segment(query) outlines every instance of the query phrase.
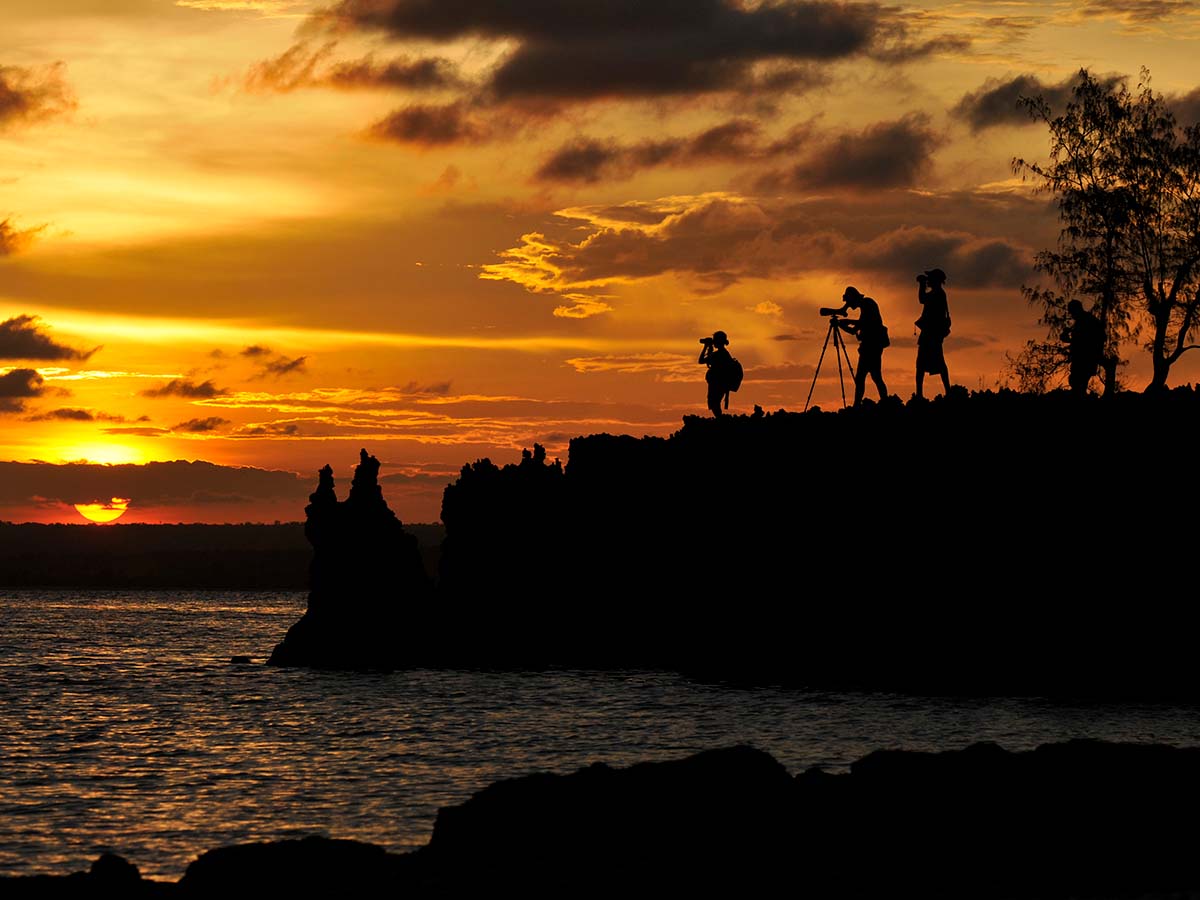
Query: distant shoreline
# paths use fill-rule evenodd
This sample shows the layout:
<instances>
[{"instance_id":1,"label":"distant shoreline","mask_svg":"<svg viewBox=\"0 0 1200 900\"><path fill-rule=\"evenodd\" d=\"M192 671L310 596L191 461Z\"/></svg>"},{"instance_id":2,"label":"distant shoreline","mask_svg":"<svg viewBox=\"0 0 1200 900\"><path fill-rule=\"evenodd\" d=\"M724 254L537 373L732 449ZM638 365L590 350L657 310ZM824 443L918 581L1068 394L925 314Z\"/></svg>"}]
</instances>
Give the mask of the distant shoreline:
<instances>
[{"instance_id":1,"label":"distant shoreline","mask_svg":"<svg viewBox=\"0 0 1200 900\"><path fill-rule=\"evenodd\" d=\"M284 590L307 591L312 548L305 538L303 521L275 524L53 524L0 522L0 589L189 590ZM437 524L405 524L405 529L417 538L427 570L434 574L445 529Z\"/></svg>"}]
</instances>

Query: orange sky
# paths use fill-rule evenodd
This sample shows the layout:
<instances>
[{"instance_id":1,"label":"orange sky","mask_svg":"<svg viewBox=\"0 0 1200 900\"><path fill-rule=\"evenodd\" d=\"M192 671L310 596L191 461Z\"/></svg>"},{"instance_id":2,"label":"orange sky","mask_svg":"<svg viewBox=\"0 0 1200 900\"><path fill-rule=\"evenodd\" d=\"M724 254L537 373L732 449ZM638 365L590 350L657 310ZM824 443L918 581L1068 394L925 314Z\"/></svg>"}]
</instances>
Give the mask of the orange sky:
<instances>
[{"instance_id":1,"label":"orange sky","mask_svg":"<svg viewBox=\"0 0 1200 900\"><path fill-rule=\"evenodd\" d=\"M731 411L803 409L828 325L817 313L852 283L878 300L894 340L883 361L888 387L906 400L913 393L917 271L943 267L955 329L945 345L952 381L975 391L1001 385L1006 355L1043 334L1019 287L1038 281L1028 261L1057 234L1052 210L1011 174L1011 157L1044 155L1046 133L1022 120L1012 98L1033 89L1057 99L1077 69L1135 77L1142 66L1189 121L1200 111L1200 71L1193 60L1200 19L1192 3L1130 0L1067 2L933 2L905 5L639 0L344 0L325 4L263 0L6 0L0 58L0 520L83 521L73 505L131 498L122 522L299 520L318 467L330 462L344 493L361 446L382 460L386 496L404 522L437 521L442 487L473 459L513 462L536 441L565 460L570 437L598 432L667 435L706 406L698 337L722 328L747 372ZM826 361L812 403L840 406L836 367ZM1128 383L1137 389L1149 378L1144 352L1129 347ZM1170 383L1195 380L1200 361L1184 356Z\"/></svg>"}]
</instances>

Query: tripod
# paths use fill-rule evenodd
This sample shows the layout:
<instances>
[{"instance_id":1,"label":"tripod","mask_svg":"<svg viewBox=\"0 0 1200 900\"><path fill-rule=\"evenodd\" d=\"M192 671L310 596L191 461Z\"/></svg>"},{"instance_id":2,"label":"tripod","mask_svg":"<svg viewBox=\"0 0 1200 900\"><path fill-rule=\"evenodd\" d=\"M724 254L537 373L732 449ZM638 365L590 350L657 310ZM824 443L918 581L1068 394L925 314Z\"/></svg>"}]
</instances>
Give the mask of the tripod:
<instances>
[{"instance_id":1,"label":"tripod","mask_svg":"<svg viewBox=\"0 0 1200 900\"><path fill-rule=\"evenodd\" d=\"M837 358L842 399L844 409L846 405L846 395L842 362L843 356L853 381L855 374L838 322L840 316L835 313L830 315L830 323L818 362L805 406L805 411L807 411L813 390L827 349L831 339L835 348L835 357Z\"/></svg>"}]
</instances>

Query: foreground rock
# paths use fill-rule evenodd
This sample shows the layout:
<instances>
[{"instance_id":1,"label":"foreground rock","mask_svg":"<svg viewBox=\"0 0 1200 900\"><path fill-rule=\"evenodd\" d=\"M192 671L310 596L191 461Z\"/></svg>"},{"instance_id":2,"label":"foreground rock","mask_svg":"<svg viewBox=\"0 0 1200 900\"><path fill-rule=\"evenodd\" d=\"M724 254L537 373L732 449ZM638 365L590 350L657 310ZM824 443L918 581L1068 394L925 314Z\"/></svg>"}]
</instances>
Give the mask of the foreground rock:
<instances>
[{"instance_id":1,"label":"foreground rock","mask_svg":"<svg viewBox=\"0 0 1200 900\"><path fill-rule=\"evenodd\" d=\"M421 621L428 604L431 588L416 540L387 505L378 482L379 460L362 450L347 500L337 500L331 466L326 466L319 472L319 483L306 508L305 536L313 546L307 610L302 618L292 626L268 659L270 665L357 668L394 667L407 659L406 649L421 645Z\"/></svg>"},{"instance_id":2,"label":"foreground rock","mask_svg":"<svg viewBox=\"0 0 1200 900\"><path fill-rule=\"evenodd\" d=\"M353 841L312 838L221 848L201 855L178 883L147 882L116 857L98 861L92 873L58 877L0 879L0 895L7 897L94 897L115 884L124 896L205 897L256 896L534 897L797 896L838 898L887 896L988 899L1200 897L1200 826L1193 813L1200 799L1200 748L1075 741L1014 753L986 743L943 753L877 751L854 764L846 775L810 770L792 778L771 756L748 747L720 748L675 761L643 763L619 770L599 763L566 776L536 774L495 783L460 805L440 810L430 842L414 853L396 854Z\"/></svg>"}]
</instances>

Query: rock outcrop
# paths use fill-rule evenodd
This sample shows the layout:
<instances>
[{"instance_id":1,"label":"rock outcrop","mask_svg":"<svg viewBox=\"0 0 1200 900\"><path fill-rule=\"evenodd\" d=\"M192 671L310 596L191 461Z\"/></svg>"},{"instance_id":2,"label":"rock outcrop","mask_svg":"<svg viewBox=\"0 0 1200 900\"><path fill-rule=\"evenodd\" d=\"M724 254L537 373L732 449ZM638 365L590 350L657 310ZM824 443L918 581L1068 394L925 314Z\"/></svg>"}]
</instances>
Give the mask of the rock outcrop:
<instances>
[{"instance_id":1,"label":"rock outcrop","mask_svg":"<svg viewBox=\"0 0 1200 900\"><path fill-rule=\"evenodd\" d=\"M0 894L8 898L123 896L130 897L332 896L425 898L511 896L530 898L795 897L837 898L896 897L984 900L1098 900L1200 897L1200 826L1193 812L1200 800L1200 748L1077 740L1014 753L989 742L944 752L875 751L839 775L814 768L793 777L770 755L747 746L714 749L680 759L615 768L599 763L567 775L533 774L497 782L459 805L440 810L430 842L416 851L401 854L353 841L314 837L218 848L200 855L177 883L148 881L117 857L98 861L91 873L0 879Z\"/></svg>"},{"instance_id":2,"label":"rock outcrop","mask_svg":"<svg viewBox=\"0 0 1200 900\"><path fill-rule=\"evenodd\" d=\"M378 481L379 461L363 448L347 500L337 500L332 467L327 465L319 471L319 483L306 508L305 534L313 549L307 610L272 652L267 664L343 668L392 668L407 665L409 652L419 643L421 626L427 613L432 587L422 561L416 538L405 531L402 523L384 500Z\"/></svg>"}]
</instances>

